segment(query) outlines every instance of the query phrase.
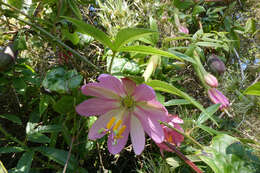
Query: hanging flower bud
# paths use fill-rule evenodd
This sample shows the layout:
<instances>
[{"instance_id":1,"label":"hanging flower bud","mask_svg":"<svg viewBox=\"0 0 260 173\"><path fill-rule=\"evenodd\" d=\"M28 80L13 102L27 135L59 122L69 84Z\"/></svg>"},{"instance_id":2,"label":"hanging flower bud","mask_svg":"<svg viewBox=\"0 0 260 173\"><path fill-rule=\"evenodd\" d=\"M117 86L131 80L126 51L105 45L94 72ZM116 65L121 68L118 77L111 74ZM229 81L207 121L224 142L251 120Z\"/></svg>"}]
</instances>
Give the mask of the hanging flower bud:
<instances>
[{"instance_id":1,"label":"hanging flower bud","mask_svg":"<svg viewBox=\"0 0 260 173\"><path fill-rule=\"evenodd\" d=\"M223 60L221 60L214 54L212 54L208 59L208 61L207 62L210 67L211 70L215 73L222 74L224 73L226 69L225 64L221 61Z\"/></svg>"},{"instance_id":2,"label":"hanging flower bud","mask_svg":"<svg viewBox=\"0 0 260 173\"><path fill-rule=\"evenodd\" d=\"M218 87L218 81L216 77L209 73L207 73L204 77L204 79L207 85L211 86L209 87L214 87L214 88Z\"/></svg>"},{"instance_id":3,"label":"hanging flower bud","mask_svg":"<svg viewBox=\"0 0 260 173\"><path fill-rule=\"evenodd\" d=\"M220 109L222 110L226 108L230 105L228 98L224 95L218 90L216 88L212 88L208 90L208 94L211 101L215 104L221 104Z\"/></svg>"}]
</instances>

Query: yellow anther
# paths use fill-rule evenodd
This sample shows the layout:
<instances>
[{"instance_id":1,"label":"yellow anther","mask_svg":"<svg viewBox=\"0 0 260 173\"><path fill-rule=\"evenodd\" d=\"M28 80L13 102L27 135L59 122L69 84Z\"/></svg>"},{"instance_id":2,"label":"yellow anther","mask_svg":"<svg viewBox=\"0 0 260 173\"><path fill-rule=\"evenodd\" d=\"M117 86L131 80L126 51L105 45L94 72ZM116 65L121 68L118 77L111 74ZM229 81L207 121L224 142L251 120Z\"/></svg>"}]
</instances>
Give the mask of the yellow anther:
<instances>
[{"instance_id":1,"label":"yellow anther","mask_svg":"<svg viewBox=\"0 0 260 173\"><path fill-rule=\"evenodd\" d=\"M108 123L107 122L106 128L109 129L111 128L114 123L116 119L115 117L112 117Z\"/></svg>"},{"instance_id":2,"label":"yellow anther","mask_svg":"<svg viewBox=\"0 0 260 173\"><path fill-rule=\"evenodd\" d=\"M173 142L172 136L169 136L168 138L168 142L171 143Z\"/></svg>"},{"instance_id":3,"label":"yellow anther","mask_svg":"<svg viewBox=\"0 0 260 173\"><path fill-rule=\"evenodd\" d=\"M124 131L125 131L126 127L126 125L123 125L120 129L118 133L118 136L121 136Z\"/></svg>"},{"instance_id":4,"label":"yellow anther","mask_svg":"<svg viewBox=\"0 0 260 173\"><path fill-rule=\"evenodd\" d=\"M121 118L120 121L119 119L113 128L113 131L116 131L122 123L122 122Z\"/></svg>"}]
</instances>

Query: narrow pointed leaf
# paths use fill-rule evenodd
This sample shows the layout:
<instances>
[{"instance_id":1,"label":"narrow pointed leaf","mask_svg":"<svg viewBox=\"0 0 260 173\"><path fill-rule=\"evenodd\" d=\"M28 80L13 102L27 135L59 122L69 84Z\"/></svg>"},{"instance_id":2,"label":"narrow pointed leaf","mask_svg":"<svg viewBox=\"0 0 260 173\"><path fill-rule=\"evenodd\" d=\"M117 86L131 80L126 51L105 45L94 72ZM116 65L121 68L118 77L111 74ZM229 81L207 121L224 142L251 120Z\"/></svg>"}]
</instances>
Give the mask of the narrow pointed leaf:
<instances>
[{"instance_id":1,"label":"narrow pointed leaf","mask_svg":"<svg viewBox=\"0 0 260 173\"><path fill-rule=\"evenodd\" d=\"M74 0L68 0L68 2L69 6L75 15L78 19L82 20L81 12L80 11L78 6Z\"/></svg>"},{"instance_id":2,"label":"narrow pointed leaf","mask_svg":"<svg viewBox=\"0 0 260 173\"><path fill-rule=\"evenodd\" d=\"M165 92L173 94L181 97L187 100L192 104L202 111L204 113L218 126L218 125L215 119L206 111L204 107L193 98L186 93L182 91L175 87L174 86L162 81L157 80L153 80L146 83L146 84L150 86L154 89L156 90Z\"/></svg>"},{"instance_id":3,"label":"narrow pointed leaf","mask_svg":"<svg viewBox=\"0 0 260 173\"><path fill-rule=\"evenodd\" d=\"M78 32L92 36L94 38L100 42L105 46L109 47L110 49L114 50L114 47L110 39L107 34L91 25L79 20L68 17L62 17L68 20L73 23L73 24L77 26Z\"/></svg>"},{"instance_id":4,"label":"narrow pointed leaf","mask_svg":"<svg viewBox=\"0 0 260 173\"><path fill-rule=\"evenodd\" d=\"M220 105L221 104L215 104L210 106L206 109L208 113L211 117L218 109L219 109ZM197 123L200 124L201 124L208 120L209 117L205 114L203 113L202 112L197 120Z\"/></svg>"},{"instance_id":5,"label":"narrow pointed leaf","mask_svg":"<svg viewBox=\"0 0 260 173\"><path fill-rule=\"evenodd\" d=\"M181 61L185 60L191 62L191 63L195 63L195 61L193 59L184 57L180 57L176 55L169 52L158 49L153 47L147 46L126 46L128 47L123 47L119 48L118 52L119 51L126 52L134 52L144 54L152 55L156 55L168 57L174 59L180 60Z\"/></svg>"},{"instance_id":6,"label":"narrow pointed leaf","mask_svg":"<svg viewBox=\"0 0 260 173\"><path fill-rule=\"evenodd\" d=\"M151 30L139 28L126 28L121 30L117 33L114 44L116 50L128 43L132 41L137 40L144 36L153 34L157 32Z\"/></svg>"},{"instance_id":7,"label":"narrow pointed leaf","mask_svg":"<svg viewBox=\"0 0 260 173\"><path fill-rule=\"evenodd\" d=\"M30 169L31 169L31 165L33 160L34 152L32 151L28 151L24 153L18 162L17 166L15 170L18 172L29 173Z\"/></svg>"}]
</instances>

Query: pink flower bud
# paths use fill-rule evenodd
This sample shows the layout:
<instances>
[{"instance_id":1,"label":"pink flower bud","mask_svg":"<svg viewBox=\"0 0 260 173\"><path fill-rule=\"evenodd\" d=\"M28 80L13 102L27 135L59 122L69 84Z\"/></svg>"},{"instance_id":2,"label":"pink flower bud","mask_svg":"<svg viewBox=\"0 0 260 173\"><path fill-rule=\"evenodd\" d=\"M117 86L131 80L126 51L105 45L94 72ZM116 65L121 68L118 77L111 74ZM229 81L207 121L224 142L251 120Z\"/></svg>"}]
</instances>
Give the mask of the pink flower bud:
<instances>
[{"instance_id":1,"label":"pink flower bud","mask_svg":"<svg viewBox=\"0 0 260 173\"><path fill-rule=\"evenodd\" d=\"M211 87L215 87L214 88L218 87L218 82L217 78L209 73L207 73L204 77L205 81L207 84L208 85Z\"/></svg>"},{"instance_id":2,"label":"pink flower bud","mask_svg":"<svg viewBox=\"0 0 260 173\"><path fill-rule=\"evenodd\" d=\"M216 88L212 88L208 90L208 94L210 99L214 104L219 104L217 103L221 104L220 109L223 110L223 109L228 107L230 104L228 98L224 95L218 90Z\"/></svg>"},{"instance_id":3,"label":"pink flower bud","mask_svg":"<svg viewBox=\"0 0 260 173\"><path fill-rule=\"evenodd\" d=\"M188 28L185 27L180 25L178 29L180 30L178 31L185 34L189 34L189 32Z\"/></svg>"}]
</instances>

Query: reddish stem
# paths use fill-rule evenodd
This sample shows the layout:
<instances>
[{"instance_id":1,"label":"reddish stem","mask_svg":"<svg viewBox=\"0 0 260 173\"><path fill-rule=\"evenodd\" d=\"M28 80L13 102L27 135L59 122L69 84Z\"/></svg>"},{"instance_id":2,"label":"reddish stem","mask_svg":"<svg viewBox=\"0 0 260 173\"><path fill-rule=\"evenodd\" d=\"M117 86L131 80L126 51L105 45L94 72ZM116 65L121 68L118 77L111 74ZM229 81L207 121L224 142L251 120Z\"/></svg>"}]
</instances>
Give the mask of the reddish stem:
<instances>
[{"instance_id":1,"label":"reddish stem","mask_svg":"<svg viewBox=\"0 0 260 173\"><path fill-rule=\"evenodd\" d=\"M168 147L174 151L175 151L175 152L181 159L185 161L185 163L189 165L196 173L203 173L197 166L184 155L173 145L167 142L163 142L164 144L168 146Z\"/></svg>"}]
</instances>

